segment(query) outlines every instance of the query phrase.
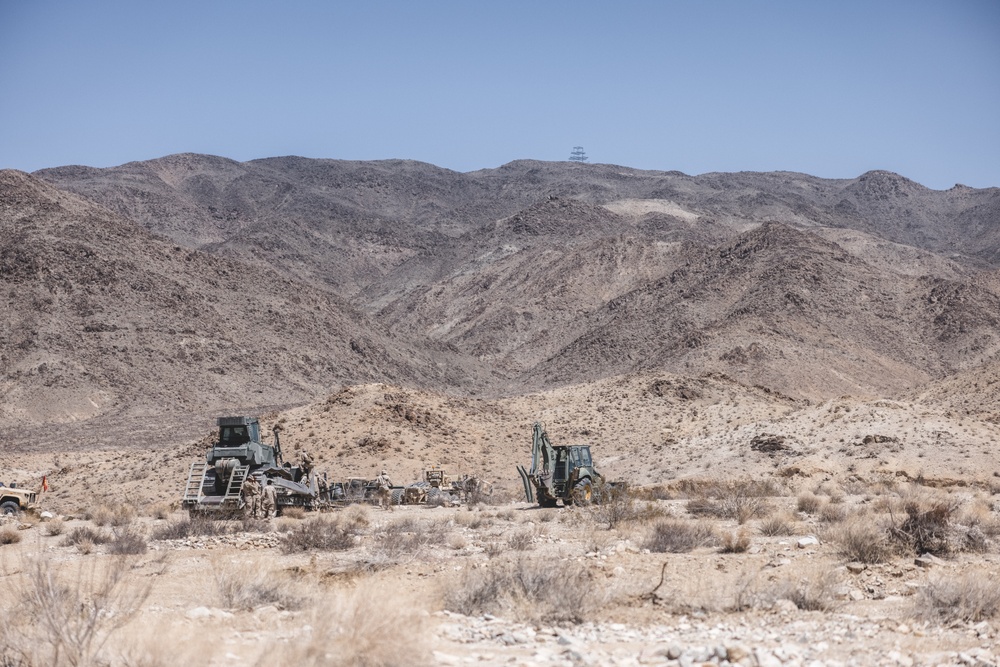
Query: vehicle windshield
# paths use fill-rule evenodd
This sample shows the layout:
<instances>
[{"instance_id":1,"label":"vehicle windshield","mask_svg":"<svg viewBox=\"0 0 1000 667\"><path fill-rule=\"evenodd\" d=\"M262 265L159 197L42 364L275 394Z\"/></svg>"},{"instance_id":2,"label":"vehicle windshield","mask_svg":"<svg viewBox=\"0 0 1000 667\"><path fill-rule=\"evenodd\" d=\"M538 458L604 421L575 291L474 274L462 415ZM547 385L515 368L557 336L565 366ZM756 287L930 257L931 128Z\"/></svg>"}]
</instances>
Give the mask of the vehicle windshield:
<instances>
[{"instance_id":1,"label":"vehicle windshield","mask_svg":"<svg viewBox=\"0 0 1000 667\"><path fill-rule=\"evenodd\" d=\"M220 430L220 445L224 447L236 447L248 442L250 440L247 428L246 426L241 425L239 426L223 426Z\"/></svg>"}]
</instances>

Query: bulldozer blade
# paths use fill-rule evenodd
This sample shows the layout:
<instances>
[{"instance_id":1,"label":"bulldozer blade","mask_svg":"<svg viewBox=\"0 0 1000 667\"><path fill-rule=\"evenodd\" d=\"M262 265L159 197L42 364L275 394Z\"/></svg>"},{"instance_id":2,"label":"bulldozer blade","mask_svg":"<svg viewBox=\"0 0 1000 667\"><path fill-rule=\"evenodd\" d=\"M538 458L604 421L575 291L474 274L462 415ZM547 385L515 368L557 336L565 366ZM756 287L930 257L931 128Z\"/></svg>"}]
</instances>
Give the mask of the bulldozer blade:
<instances>
[{"instance_id":1,"label":"bulldozer blade","mask_svg":"<svg viewBox=\"0 0 1000 667\"><path fill-rule=\"evenodd\" d=\"M526 499L528 503L532 503L535 501L533 487L530 481L528 473L523 466L518 465L517 468L523 483Z\"/></svg>"}]
</instances>

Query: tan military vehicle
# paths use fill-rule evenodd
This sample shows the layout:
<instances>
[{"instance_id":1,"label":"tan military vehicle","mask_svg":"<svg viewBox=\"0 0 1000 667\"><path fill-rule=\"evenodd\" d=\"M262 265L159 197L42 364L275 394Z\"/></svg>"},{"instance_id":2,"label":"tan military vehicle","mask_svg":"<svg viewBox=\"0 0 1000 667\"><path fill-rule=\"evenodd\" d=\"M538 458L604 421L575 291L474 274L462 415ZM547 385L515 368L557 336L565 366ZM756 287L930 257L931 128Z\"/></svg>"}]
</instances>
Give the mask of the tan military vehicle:
<instances>
[{"instance_id":1,"label":"tan military vehicle","mask_svg":"<svg viewBox=\"0 0 1000 667\"><path fill-rule=\"evenodd\" d=\"M17 514L35 506L37 499L36 493L25 489L5 487L0 487L0 514L8 515Z\"/></svg>"}]
</instances>

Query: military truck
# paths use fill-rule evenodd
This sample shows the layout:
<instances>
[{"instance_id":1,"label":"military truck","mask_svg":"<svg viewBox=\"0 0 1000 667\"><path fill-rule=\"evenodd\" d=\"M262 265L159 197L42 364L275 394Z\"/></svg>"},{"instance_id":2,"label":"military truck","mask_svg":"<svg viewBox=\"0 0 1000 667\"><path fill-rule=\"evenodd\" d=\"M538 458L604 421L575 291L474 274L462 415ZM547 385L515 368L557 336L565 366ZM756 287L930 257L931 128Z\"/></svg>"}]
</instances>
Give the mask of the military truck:
<instances>
[{"instance_id":1,"label":"military truck","mask_svg":"<svg viewBox=\"0 0 1000 667\"><path fill-rule=\"evenodd\" d=\"M594 467L589 445L552 446L541 422L536 422L533 427L533 437L531 466L528 471L522 466L516 466L522 480L527 501L532 504L537 497L538 504L544 507L555 507L560 500L566 505L587 504L595 500L596 487L603 486L604 480Z\"/></svg>"},{"instance_id":2,"label":"military truck","mask_svg":"<svg viewBox=\"0 0 1000 667\"><path fill-rule=\"evenodd\" d=\"M0 488L0 514L9 515L15 515L21 512L34 507L37 501L37 497L35 492L23 489L4 486Z\"/></svg>"},{"instance_id":3,"label":"military truck","mask_svg":"<svg viewBox=\"0 0 1000 667\"><path fill-rule=\"evenodd\" d=\"M239 515L244 504L240 494L243 483L249 475L255 476L263 487L269 478L277 490L277 513L287 507L302 507L308 510L317 509L323 500L319 491L319 477L316 473L307 477L302 469L282 460L279 432L275 427L273 445L263 442L258 417L238 416L217 418L218 434L204 462L192 462L181 504L192 516L203 515L221 518Z\"/></svg>"}]
</instances>

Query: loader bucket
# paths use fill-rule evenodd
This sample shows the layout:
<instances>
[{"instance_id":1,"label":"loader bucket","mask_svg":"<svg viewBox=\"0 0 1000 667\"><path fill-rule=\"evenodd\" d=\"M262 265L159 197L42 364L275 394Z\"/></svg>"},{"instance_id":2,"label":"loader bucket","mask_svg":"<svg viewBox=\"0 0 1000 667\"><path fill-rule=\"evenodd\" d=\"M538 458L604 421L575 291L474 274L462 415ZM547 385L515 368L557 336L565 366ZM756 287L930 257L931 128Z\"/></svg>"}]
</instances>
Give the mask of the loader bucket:
<instances>
[{"instance_id":1,"label":"loader bucket","mask_svg":"<svg viewBox=\"0 0 1000 667\"><path fill-rule=\"evenodd\" d=\"M532 504L534 501L534 490L527 472L523 466L518 465L517 469L521 477L527 502Z\"/></svg>"}]
</instances>

